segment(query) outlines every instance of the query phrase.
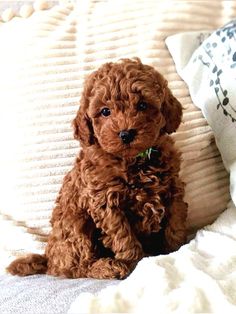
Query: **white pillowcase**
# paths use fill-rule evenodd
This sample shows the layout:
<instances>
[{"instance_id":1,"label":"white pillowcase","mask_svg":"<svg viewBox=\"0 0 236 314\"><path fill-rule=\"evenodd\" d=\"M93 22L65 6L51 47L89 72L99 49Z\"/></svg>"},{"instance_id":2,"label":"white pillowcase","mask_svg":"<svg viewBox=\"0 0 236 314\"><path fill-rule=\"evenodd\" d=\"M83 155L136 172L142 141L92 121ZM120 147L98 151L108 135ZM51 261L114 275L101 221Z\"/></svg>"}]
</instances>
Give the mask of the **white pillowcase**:
<instances>
[{"instance_id":1,"label":"white pillowcase","mask_svg":"<svg viewBox=\"0 0 236 314\"><path fill-rule=\"evenodd\" d=\"M176 68L181 77L185 80L189 87L190 93L194 103L201 109L209 124L213 129L217 145L221 153L224 164L226 168L230 173L230 190L232 199L236 205L236 94L235 90L236 82L236 21L233 21L214 32L209 36L209 32L185 33L171 36L165 40L176 64ZM207 37L203 42L202 40Z\"/></svg>"}]
</instances>

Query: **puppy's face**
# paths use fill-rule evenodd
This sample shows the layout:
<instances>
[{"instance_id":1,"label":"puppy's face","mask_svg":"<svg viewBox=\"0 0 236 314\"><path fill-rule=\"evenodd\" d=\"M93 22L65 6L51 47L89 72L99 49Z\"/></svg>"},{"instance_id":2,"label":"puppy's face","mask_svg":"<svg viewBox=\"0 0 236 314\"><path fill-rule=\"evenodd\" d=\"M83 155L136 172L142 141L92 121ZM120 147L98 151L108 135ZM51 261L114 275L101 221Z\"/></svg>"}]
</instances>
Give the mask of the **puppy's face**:
<instances>
[{"instance_id":1,"label":"puppy's face","mask_svg":"<svg viewBox=\"0 0 236 314\"><path fill-rule=\"evenodd\" d=\"M136 77L128 78L123 74L117 79L110 82L105 78L102 80L106 80L105 89L103 84L97 84L96 89L89 106L88 114L91 119L95 136L103 150L116 155L125 157L134 156L152 146L156 141L161 129L166 124L160 110L164 96L162 88L158 91L152 90L153 83L149 77L143 78Z\"/></svg>"},{"instance_id":2,"label":"puppy's face","mask_svg":"<svg viewBox=\"0 0 236 314\"><path fill-rule=\"evenodd\" d=\"M154 145L160 135L161 131L171 133L180 122L182 111L179 102L177 105L178 108L176 116L177 122L171 122L171 117L176 110L172 103L173 113L168 112L166 103L168 97L174 99L167 86L166 82L162 76L150 66L143 65L139 60L127 60L117 63L110 63L103 66L97 71L93 73L87 81L83 95L80 109L74 122L75 129L75 133L83 144L87 135L87 144L98 143L104 151L122 157L132 157ZM86 137L83 133L87 127L87 133ZM170 125L169 130L165 129L169 123Z\"/></svg>"}]
</instances>

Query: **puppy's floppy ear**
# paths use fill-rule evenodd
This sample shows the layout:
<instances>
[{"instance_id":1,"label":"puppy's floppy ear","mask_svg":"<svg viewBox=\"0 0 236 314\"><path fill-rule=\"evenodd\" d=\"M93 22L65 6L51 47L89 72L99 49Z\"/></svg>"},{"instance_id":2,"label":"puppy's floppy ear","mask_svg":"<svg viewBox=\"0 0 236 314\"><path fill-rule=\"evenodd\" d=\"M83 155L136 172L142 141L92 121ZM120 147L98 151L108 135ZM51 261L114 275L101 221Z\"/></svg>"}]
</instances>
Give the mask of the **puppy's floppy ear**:
<instances>
[{"instance_id":1,"label":"puppy's floppy ear","mask_svg":"<svg viewBox=\"0 0 236 314\"><path fill-rule=\"evenodd\" d=\"M73 124L74 132L74 137L75 139L80 141L81 145L85 146L89 146L93 144L94 144L94 136L93 129L91 121L88 116L84 111L82 107L83 106L81 106L77 113L76 117L75 118L72 123Z\"/></svg>"},{"instance_id":2,"label":"puppy's floppy ear","mask_svg":"<svg viewBox=\"0 0 236 314\"><path fill-rule=\"evenodd\" d=\"M166 121L166 125L164 126L163 131L169 134L176 131L179 126L181 122L182 116L182 107L180 103L173 95L170 90L167 86L167 81L166 83L164 101L162 105L161 111Z\"/></svg>"},{"instance_id":3,"label":"puppy's floppy ear","mask_svg":"<svg viewBox=\"0 0 236 314\"><path fill-rule=\"evenodd\" d=\"M91 120L88 115L87 111L89 107L90 99L93 87L96 74L96 72L92 72L86 79L84 84L84 88L80 102L80 107L75 118L72 123L74 130L74 138L80 141L82 146L89 146L93 144L95 140L93 128Z\"/></svg>"}]
</instances>

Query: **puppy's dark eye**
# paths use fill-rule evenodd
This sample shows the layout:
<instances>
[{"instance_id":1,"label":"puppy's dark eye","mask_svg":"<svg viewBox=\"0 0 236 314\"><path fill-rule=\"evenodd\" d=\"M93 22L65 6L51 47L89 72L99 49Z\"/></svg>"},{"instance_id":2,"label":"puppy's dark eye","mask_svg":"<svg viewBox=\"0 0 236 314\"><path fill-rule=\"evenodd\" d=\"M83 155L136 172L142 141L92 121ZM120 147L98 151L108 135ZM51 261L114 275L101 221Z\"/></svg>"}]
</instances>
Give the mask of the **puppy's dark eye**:
<instances>
[{"instance_id":1,"label":"puppy's dark eye","mask_svg":"<svg viewBox=\"0 0 236 314\"><path fill-rule=\"evenodd\" d=\"M145 111L146 110L148 106L147 103L143 102L139 102L141 103L138 103L137 108L138 111Z\"/></svg>"},{"instance_id":2,"label":"puppy's dark eye","mask_svg":"<svg viewBox=\"0 0 236 314\"><path fill-rule=\"evenodd\" d=\"M109 108L106 107L101 110L101 115L105 116L106 117L110 115L111 113Z\"/></svg>"}]
</instances>

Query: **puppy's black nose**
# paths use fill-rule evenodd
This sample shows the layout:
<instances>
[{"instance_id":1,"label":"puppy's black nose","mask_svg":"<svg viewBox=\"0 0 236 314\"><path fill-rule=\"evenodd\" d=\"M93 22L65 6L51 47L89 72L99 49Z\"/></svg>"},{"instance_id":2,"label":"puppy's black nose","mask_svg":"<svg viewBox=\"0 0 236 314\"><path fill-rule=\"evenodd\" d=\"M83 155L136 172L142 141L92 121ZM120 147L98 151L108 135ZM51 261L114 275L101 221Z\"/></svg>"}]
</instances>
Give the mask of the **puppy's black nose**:
<instances>
[{"instance_id":1,"label":"puppy's black nose","mask_svg":"<svg viewBox=\"0 0 236 314\"><path fill-rule=\"evenodd\" d=\"M119 133L119 136L124 144L128 144L134 140L136 134L136 130L132 129L128 130L124 130Z\"/></svg>"}]
</instances>

